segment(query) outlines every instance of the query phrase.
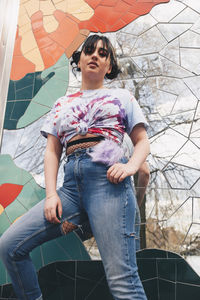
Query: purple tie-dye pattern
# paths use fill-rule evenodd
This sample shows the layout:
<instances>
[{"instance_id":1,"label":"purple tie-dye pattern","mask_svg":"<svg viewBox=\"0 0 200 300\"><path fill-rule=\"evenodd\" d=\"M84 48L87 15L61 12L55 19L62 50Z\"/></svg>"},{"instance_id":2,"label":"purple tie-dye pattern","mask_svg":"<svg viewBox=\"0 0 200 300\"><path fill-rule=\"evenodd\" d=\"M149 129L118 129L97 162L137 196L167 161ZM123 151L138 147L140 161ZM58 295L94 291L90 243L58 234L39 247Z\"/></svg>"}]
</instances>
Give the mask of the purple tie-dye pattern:
<instances>
[{"instance_id":1,"label":"purple tie-dye pattern","mask_svg":"<svg viewBox=\"0 0 200 300\"><path fill-rule=\"evenodd\" d=\"M71 95L62 97L57 100L46 121L41 130L41 133L45 136L50 133L58 137L63 145L67 147L67 142L74 136L78 134L84 135L88 133L97 135L101 135L120 144L122 143L125 131L129 134L134 126L138 123L147 123L136 101L129 91L122 89L112 88L114 89L103 89L91 91L84 91Z\"/></svg>"},{"instance_id":2,"label":"purple tie-dye pattern","mask_svg":"<svg viewBox=\"0 0 200 300\"><path fill-rule=\"evenodd\" d=\"M105 139L107 140L102 141L97 145L93 147L94 151L89 153L88 154L92 157L92 161L94 162L98 162L108 165L106 166L110 166L120 161L124 154L123 148L121 147L115 142L111 140Z\"/></svg>"}]
</instances>

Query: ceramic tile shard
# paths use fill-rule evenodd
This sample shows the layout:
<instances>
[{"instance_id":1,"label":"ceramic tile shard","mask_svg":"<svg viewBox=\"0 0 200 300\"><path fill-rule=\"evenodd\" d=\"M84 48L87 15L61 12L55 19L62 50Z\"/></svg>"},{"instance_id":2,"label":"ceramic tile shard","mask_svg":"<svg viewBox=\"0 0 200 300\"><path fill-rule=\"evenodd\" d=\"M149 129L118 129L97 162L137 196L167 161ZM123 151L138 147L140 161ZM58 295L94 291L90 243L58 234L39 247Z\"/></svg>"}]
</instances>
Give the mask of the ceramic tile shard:
<instances>
[{"instance_id":1,"label":"ceramic tile shard","mask_svg":"<svg viewBox=\"0 0 200 300\"><path fill-rule=\"evenodd\" d=\"M200 75L200 49L185 48L181 48L180 50L181 66L189 71L193 74Z\"/></svg>"},{"instance_id":2,"label":"ceramic tile shard","mask_svg":"<svg viewBox=\"0 0 200 300\"><path fill-rule=\"evenodd\" d=\"M159 52L163 47L167 45L167 42L163 36L160 32L156 27L153 27L138 37L138 39L135 44L132 51L131 52L131 56L146 54L150 54L152 53ZM158 42L159 40L159 44Z\"/></svg>"},{"instance_id":3,"label":"ceramic tile shard","mask_svg":"<svg viewBox=\"0 0 200 300\"><path fill-rule=\"evenodd\" d=\"M170 60L175 63L178 64L180 64L180 55L179 44L179 40L178 38L174 40L167 44L160 52L160 54L169 60Z\"/></svg>"},{"instance_id":4,"label":"ceramic tile shard","mask_svg":"<svg viewBox=\"0 0 200 300\"><path fill-rule=\"evenodd\" d=\"M199 34L200 34L200 16L197 21L195 23L191 28L191 30Z\"/></svg>"},{"instance_id":5,"label":"ceramic tile shard","mask_svg":"<svg viewBox=\"0 0 200 300\"><path fill-rule=\"evenodd\" d=\"M149 13L148 15L142 16L129 24L126 27L122 28L121 32L128 33L133 35L138 36L142 34L146 31L153 27L157 22Z\"/></svg>"},{"instance_id":6,"label":"ceramic tile shard","mask_svg":"<svg viewBox=\"0 0 200 300\"><path fill-rule=\"evenodd\" d=\"M173 24L169 23L167 24L158 24L157 27L165 38L169 42L176 38L182 34L189 29L192 25L193 24Z\"/></svg>"},{"instance_id":7,"label":"ceramic tile shard","mask_svg":"<svg viewBox=\"0 0 200 300\"><path fill-rule=\"evenodd\" d=\"M190 8L188 7L182 11L174 18L169 22L176 23L192 23L196 22L199 17L199 14Z\"/></svg>"},{"instance_id":8,"label":"ceramic tile shard","mask_svg":"<svg viewBox=\"0 0 200 300\"><path fill-rule=\"evenodd\" d=\"M200 48L200 34L194 32L190 30L188 30L188 31L181 35L180 38L180 47L193 48Z\"/></svg>"},{"instance_id":9,"label":"ceramic tile shard","mask_svg":"<svg viewBox=\"0 0 200 300\"><path fill-rule=\"evenodd\" d=\"M188 87L197 98L198 99L200 100L200 76L195 76L187 78L186 78L183 80Z\"/></svg>"},{"instance_id":10,"label":"ceramic tile shard","mask_svg":"<svg viewBox=\"0 0 200 300\"><path fill-rule=\"evenodd\" d=\"M182 3L176 1L172 1L172 0L168 3L164 3L166 4L156 6L151 10L150 14L159 22L168 22L186 8L186 6Z\"/></svg>"},{"instance_id":11,"label":"ceramic tile shard","mask_svg":"<svg viewBox=\"0 0 200 300\"><path fill-rule=\"evenodd\" d=\"M200 2L195 0L178 0L180 1L184 4L188 6L188 7L192 7L191 8L199 13L200 13Z\"/></svg>"},{"instance_id":12,"label":"ceramic tile shard","mask_svg":"<svg viewBox=\"0 0 200 300\"><path fill-rule=\"evenodd\" d=\"M163 57L160 57L160 60L162 64L162 75L164 76L168 76L178 78L182 78L190 76L193 76L192 70L190 73L189 69L180 67L182 66L177 65L174 63Z\"/></svg>"},{"instance_id":13,"label":"ceramic tile shard","mask_svg":"<svg viewBox=\"0 0 200 300\"><path fill-rule=\"evenodd\" d=\"M133 60L143 73L147 76L160 76L162 73L162 67L159 56L158 54L153 54L149 55L146 55L134 57L132 57Z\"/></svg>"}]
</instances>

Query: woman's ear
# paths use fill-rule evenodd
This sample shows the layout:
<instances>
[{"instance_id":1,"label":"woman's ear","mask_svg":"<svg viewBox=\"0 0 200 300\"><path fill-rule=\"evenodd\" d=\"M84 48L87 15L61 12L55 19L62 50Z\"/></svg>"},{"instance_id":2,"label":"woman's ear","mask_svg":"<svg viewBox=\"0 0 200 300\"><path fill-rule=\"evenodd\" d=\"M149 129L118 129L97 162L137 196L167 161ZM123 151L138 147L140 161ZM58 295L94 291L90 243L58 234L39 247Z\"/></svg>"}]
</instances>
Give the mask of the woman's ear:
<instances>
[{"instance_id":1,"label":"woman's ear","mask_svg":"<svg viewBox=\"0 0 200 300\"><path fill-rule=\"evenodd\" d=\"M106 74L110 74L112 70L112 68L111 63L109 67L109 68Z\"/></svg>"}]
</instances>

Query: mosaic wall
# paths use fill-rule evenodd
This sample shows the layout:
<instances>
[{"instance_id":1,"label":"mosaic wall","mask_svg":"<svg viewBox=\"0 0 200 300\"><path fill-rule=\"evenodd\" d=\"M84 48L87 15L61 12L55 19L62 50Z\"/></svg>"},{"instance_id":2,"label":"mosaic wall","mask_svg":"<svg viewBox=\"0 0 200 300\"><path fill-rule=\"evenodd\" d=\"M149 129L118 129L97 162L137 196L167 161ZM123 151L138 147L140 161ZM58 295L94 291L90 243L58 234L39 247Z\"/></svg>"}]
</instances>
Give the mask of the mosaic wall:
<instances>
[{"instance_id":1,"label":"mosaic wall","mask_svg":"<svg viewBox=\"0 0 200 300\"><path fill-rule=\"evenodd\" d=\"M80 79L72 74L69 62L72 52L77 49L91 32L104 32L111 40L116 49L119 62L123 71L119 78L110 82L106 80L105 85L129 88L140 104L150 124L148 132L151 143L151 154L148 159L151 171L151 179L146 198L146 248L160 248L177 252L191 260L200 256L200 163L199 158L200 138L200 109L199 105L200 91L200 2L196 0L54 0L21 0L15 46L8 94L0 159L1 182L0 193L4 200L0 204L0 215L1 233L22 214L44 196L43 155L46 141L40 134L40 128L46 115L58 97L78 90L80 86ZM82 254L77 253L76 260L87 256L83 245L79 245ZM62 168L61 166L58 181L58 186L62 179ZM75 235L71 233L70 238L78 242ZM9 198L4 196L10 191ZM198 259L195 264L200 266Z\"/></svg>"}]
</instances>

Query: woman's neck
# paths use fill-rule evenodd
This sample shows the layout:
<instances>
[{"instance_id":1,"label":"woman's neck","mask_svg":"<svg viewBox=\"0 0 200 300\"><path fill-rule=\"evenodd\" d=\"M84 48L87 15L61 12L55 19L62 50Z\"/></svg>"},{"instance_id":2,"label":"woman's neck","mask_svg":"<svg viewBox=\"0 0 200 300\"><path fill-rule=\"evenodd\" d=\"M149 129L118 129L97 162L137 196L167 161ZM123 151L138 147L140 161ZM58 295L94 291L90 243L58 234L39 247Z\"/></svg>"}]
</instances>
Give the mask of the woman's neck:
<instances>
[{"instance_id":1,"label":"woman's neck","mask_svg":"<svg viewBox=\"0 0 200 300\"><path fill-rule=\"evenodd\" d=\"M81 90L91 90L100 89L104 88L103 84L103 80L98 80L93 77L94 78L88 78L90 79L86 78L86 80L83 75L82 78Z\"/></svg>"}]
</instances>

